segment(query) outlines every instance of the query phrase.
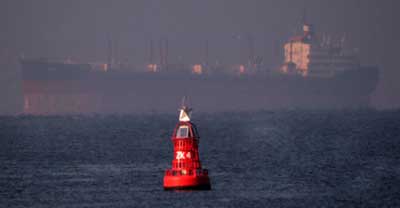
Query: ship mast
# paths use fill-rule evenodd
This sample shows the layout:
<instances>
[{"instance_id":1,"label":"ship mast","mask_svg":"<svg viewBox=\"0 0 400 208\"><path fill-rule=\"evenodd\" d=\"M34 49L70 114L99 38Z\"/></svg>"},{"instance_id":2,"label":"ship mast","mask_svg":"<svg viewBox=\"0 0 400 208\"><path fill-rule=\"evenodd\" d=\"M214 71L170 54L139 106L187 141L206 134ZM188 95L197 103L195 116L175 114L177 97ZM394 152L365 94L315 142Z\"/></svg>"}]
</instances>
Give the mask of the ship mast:
<instances>
[{"instance_id":1,"label":"ship mast","mask_svg":"<svg viewBox=\"0 0 400 208\"><path fill-rule=\"evenodd\" d=\"M149 64L153 64L154 60L154 53L153 49L154 51L153 46L153 41L151 38L149 45Z\"/></svg>"},{"instance_id":2,"label":"ship mast","mask_svg":"<svg viewBox=\"0 0 400 208\"><path fill-rule=\"evenodd\" d=\"M248 64L250 68L253 66L254 62L255 47L254 44L254 38L250 33L248 36L248 48L249 52L248 59Z\"/></svg>"},{"instance_id":3,"label":"ship mast","mask_svg":"<svg viewBox=\"0 0 400 208\"><path fill-rule=\"evenodd\" d=\"M208 69L209 63L209 42L207 39L205 42L205 52L204 57L205 55L204 60L205 58L204 63L205 65Z\"/></svg>"},{"instance_id":4,"label":"ship mast","mask_svg":"<svg viewBox=\"0 0 400 208\"><path fill-rule=\"evenodd\" d=\"M160 60L160 65L162 69L166 69L168 64L168 39L164 38L162 38L159 40Z\"/></svg>"},{"instance_id":5,"label":"ship mast","mask_svg":"<svg viewBox=\"0 0 400 208\"><path fill-rule=\"evenodd\" d=\"M108 37L107 44L107 68L109 71L112 67L114 61L113 58L114 54L113 56L113 41L111 37Z\"/></svg>"}]
</instances>

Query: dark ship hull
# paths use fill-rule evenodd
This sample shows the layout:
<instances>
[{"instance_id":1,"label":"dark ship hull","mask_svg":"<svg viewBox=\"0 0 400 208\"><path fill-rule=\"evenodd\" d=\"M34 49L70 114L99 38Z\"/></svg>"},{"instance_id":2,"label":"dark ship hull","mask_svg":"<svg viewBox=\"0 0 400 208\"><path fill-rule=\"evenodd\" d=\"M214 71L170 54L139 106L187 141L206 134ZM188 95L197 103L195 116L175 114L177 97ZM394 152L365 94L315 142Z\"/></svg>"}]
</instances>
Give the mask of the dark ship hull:
<instances>
[{"instance_id":1,"label":"dark ship hull","mask_svg":"<svg viewBox=\"0 0 400 208\"><path fill-rule=\"evenodd\" d=\"M66 67L61 65L49 67L49 65L21 61L23 79L23 91L24 101L23 112L29 114L101 113L170 112L176 110L183 96L188 96L199 110L211 112L218 111L238 111L298 108L303 109L325 109L358 108L368 107L370 103L370 96L377 84L378 78L378 69L373 67L361 67L351 70L347 70L330 78L277 74L264 74L235 76L219 75L200 75L176 73L143 73L107 71L107 72L87 70L84 64Z\"/></svg>"}]
</instances>

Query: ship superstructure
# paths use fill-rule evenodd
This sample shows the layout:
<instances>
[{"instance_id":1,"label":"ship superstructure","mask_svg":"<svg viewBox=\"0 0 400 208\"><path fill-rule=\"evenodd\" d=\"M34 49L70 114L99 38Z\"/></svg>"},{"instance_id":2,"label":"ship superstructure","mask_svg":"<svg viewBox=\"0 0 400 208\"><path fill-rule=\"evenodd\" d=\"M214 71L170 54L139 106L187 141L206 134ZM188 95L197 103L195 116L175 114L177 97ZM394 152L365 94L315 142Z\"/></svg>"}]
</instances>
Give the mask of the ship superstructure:
<instances>
[{"instance_id":1,"label":"ship superstructure","mask_svg":"<svg viewBox=\"0 0 400 208\"><path fill-rule=\"evenodd\" d=\"M317 37L314 31L314 27L309 24L303 24L303 34L301 35L290 38L288 42L284 46L284 64L281 68L281 72L288 74L299 74L303 76L309 76L332 77L339 73L348 70L353 70L359 67L361 67L355 54L347 52L342 48L345 40L344 35L339 41L333 42L330 37L323 36L321 37Z\"/></svg>"}]
</instances>

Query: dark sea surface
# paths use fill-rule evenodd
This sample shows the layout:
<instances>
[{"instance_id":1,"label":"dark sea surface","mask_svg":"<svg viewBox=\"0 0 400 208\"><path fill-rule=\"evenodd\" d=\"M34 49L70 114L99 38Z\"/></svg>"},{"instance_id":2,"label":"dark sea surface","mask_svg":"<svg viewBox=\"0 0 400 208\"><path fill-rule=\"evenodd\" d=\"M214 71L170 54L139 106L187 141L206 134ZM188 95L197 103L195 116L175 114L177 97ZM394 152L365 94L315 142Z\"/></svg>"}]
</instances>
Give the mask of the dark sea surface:
<instances>
[{"instance_id":1,"label":"dark sea surface","mask_svg":"<svg viewBox=\"0 0 400 208\"><path fill-rule=\"evenodd\" d=\"M294 111L238 113L194 114L192 121L198 126L200 134L200 156L203 166L209 170L212 183L212 191L164 191L162 182L164 170L170 167L173 149L170 137L177 121L177 115L158 114L146 115L72 116L34 116L0 117L0 207L245 207L400 207L400 111L378 111L370 110L348 111Z\"/></svg>"}]
</instances>

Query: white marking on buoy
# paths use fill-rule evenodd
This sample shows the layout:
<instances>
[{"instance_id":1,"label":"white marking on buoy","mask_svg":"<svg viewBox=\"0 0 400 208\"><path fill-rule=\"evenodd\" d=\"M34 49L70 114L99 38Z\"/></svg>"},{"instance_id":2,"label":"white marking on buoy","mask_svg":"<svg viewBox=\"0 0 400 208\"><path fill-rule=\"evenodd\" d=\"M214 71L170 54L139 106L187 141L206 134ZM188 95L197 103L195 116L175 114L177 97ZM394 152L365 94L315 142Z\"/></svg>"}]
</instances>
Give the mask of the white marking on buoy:
<instances>
[{"instance_id":1,"label":"white marking on buoy","mask_svg":"<svg viewBox=\"0 0 400 208\"><path fill-rule=\"evenodd\" d=\"M191 109L186 107L182 107L184 108L180 109L179 121L186 122L190 121L191 113Z\"/></svg>"},{"instance_id":2,"label":"white marking on buoy","mask_svg":"<svg viewBox=\"0 0 400 208\"><path fill-rule=\"evenodd\" d=\"M186 157L190 159L191 157L191 152L187 152Z\"/></svg>"},{"instance_id":3,"label":"white marking on buoy","mask_svg":"<svg viewBox=\"0 0 400 208\"><path fill-rule=\"evenodd\" d=\"M176 159L178 160L183 159L185 159L184 152L180 151L177 151Z\"/></svg>"}]
</instances>

